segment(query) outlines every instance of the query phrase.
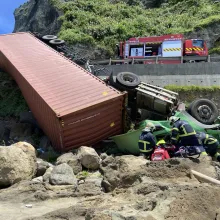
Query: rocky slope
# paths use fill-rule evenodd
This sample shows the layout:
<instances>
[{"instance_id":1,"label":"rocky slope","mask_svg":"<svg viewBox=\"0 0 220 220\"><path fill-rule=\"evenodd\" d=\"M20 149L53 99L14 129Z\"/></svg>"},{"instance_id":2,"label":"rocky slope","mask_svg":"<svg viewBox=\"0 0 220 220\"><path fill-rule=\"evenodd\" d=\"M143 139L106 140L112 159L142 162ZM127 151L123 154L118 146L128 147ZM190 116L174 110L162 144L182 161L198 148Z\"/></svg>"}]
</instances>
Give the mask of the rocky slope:
<instances>
[{"instance_id":1,"label":"rocky slope","mask_svg":"<svg viewBox=\"0 0 220 220\"><path fill-rule=\"evenodd\" d=\"M198 220L220 220L220 212L219 208L220 196L219 186L206 183L196 179L189 170L193 169L215 178L219 178L219 164L212 162L208 156L197 159L171 159L166 161L156 162L151 162L143 158L130 155L118 156L102 154L98 155L93 148L81 147L79 151L74 154L70 152L61 156L52 164L37 158L37 162L33 163L36 159L33 147L27 143L22 142L7 148L0 147L1 152L10 152L10 154L5 154L0 156L0 162L4 160L4 163L0 163L0 175L6 178L0 178L0 219L15 220L104 220L162 220L166 219L171 220L181 219L185 220L189 219ZM31 171L27 176L19 172L18 165L25 167ZM20 160L14 162L10 165L10 160L20 151ZM8 188L1 189L4 183L15 184ZM31 163L27 164L25 159L22 164L22 158L27 158ZM17 175L4 175L8 173ZM6 170L10 167L10 171Z\"/></svg>"},{"instance_id":2,"label":"rocky slope","mask_svg":"<svg viewBox=\"0 0 220 220\"><path fill-rule=\"evenodd\" d=\"M119 40L127 39L132 36L140 36L159 35L173 33L184 33L187 37L200 38L205 39L208 43L209 48L214 48L212 52L218 52L219 44L220 17L219 15L220 5L217 1L209 0L203 0L199 1L193 0L186 0L182 1L176 0L163 0L159 1L151 0L103 0L105 1L80 0L74 1L70 0L66 1L60 0L31 0L15 10L15 18L16 22L14 31L25 31L38 32L42 34L59 34L61 38L72 44L78 43L96 48L107 53L106 55L113 55L115 45Z\"/></svg>"}]
</instances>

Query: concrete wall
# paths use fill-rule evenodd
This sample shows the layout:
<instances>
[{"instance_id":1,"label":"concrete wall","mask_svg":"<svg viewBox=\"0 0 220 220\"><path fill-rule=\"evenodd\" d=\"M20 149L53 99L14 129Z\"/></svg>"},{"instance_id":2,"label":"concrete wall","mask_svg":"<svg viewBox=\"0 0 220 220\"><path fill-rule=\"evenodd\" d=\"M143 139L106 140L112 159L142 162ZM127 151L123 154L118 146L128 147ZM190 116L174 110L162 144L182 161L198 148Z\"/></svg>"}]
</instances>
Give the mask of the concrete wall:
<instances>
[{"instance_id":1,"label":"concrete wall","mask_svg":"<svg viewBox=\"0 0 220 220\"><path fill-rule=\"evenodd\" d=\"M117 73L126 71L135 73L141 77L141 81L152 84L162 86L174 84L177 85L198 85L205 86L220 85L220 62L213 63L190 63L166 65L164 64L155 64L145 65L141 64L127 65L116 65L104 66L113 71L114 75L117 75Z\"/></svg>"}]
</instances>

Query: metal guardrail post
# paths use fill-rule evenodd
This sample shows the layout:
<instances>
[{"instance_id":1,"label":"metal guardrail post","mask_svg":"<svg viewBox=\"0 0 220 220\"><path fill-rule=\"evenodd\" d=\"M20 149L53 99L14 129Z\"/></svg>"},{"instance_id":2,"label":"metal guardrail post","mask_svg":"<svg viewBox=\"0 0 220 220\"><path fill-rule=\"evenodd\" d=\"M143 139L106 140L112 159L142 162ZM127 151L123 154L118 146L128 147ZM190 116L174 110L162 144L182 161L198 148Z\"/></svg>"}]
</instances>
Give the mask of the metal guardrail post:
<instances>
[{"instance_id":1,"label":"metal guardrail post","mask_svg":"<svg viewBox=\"0 0 220 220\"><path fill-rule=\"evenodd\" d=\"M132 66L134 63L134 58L132 58Z\"/></svg>"},{"instance_id":2,"label":"metal guardrail post","mask_svg":"<svg viewBox=\"0 0 220 220\"><path fill-rule=\"evenodd\" d=\"M155 63L158 64L158 60L159 58L160 57L156 56L156 59Z\"/></svg>"},{"instance_id":3,"label":"metal guardrail post","mask_svg":"<svg viewBox=\"0 0 220 220\"><path fill-rule=\"evenodd\" d=\"M183 56L181 56L181 63L183 63Z\"/></svg>"},{"instance_id":4,"label":"metal guardrail post","mask_svg":"<svg viewBox=\"0 0 220 220\"><path fill-rule=\"evenodd\" d=\"M112 62L112 59L110 57L109 64L110 66Z\"/></svg>"},{"instance_id":5,"label":"metal guardrail post","mask_svg":"<svg viewBox=\"0 0 220 220\"><path fill-rule=\"evenodd\" d=\"M208 55L207 60L207 62L211 62L211 58L210 55Z\"/></svg>"}]
</instances>

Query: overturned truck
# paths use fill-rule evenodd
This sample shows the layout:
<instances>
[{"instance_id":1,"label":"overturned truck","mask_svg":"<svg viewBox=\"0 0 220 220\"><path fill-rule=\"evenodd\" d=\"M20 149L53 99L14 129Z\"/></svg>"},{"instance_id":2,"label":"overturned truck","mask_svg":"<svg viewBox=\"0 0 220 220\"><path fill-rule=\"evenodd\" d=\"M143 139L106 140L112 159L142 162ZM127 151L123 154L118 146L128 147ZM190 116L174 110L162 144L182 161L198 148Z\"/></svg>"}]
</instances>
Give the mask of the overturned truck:
<instances>
[{"instance_id":1,"label":"overturned truck","mask_svg":"<svg viewBox=\"0 0 220 220\"><path fill-rule=\"evenodd\" d=\"M110 73L104 81L96 77L94 71L90 72L81 67L65 56L65 50L60 51L60 41L53 41L53 48L47 45L51 37L45 37L43 42L30 33L15 33L17 34L0 35L0 68L9 73L16 81L30 109L34 115L43 131L50 139L55 150L60 151L67 151L83 145L93 145L107 138L124 133L129 129L130 122L136 122L151 117L160 117L165 118L172 114L178 107L178 94L152 85L141 83L137 76L131 73L121 73L117 75L116 80ZM205 117L201 117L204 123L207 117L212 118L212 122L209 119L208 123L213 123L215 117L217 117L212 103L207 102L201 106ZM148 112L144 117L144 110Z\"/></svg>"}]
</instances>

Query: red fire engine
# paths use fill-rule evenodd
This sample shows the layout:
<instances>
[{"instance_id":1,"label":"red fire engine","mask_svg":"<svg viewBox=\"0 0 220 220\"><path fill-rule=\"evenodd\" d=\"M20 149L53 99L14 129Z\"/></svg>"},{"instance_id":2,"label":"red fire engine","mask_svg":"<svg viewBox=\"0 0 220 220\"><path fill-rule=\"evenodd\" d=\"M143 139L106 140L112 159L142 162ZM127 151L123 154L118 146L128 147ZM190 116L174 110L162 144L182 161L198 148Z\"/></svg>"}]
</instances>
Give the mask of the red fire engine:
<instances>
[{"instance_id":1,"label":"red fire engine","mask_svg":"<svg viewBox=\"0 0 220 220\"><path fill-rule=\"evenodd\" d=\"M136 37L138 38L133 37L126 41L122 42L118 45L118 55L123 59L136 58L138 59L152 57L163 57L157 61L159 63L179 63L180 61L179 57L184 56L201 56L203 57L208 56L208 50L207 45L205 41L201 39L184 39L184 36L181 34L175 34L171 35L167 35L148 37ZM152 63L152 59L148 61L144 61L144 63ZM177 58L175 61L175 57Z\"/></svg>"}]
</instances>

